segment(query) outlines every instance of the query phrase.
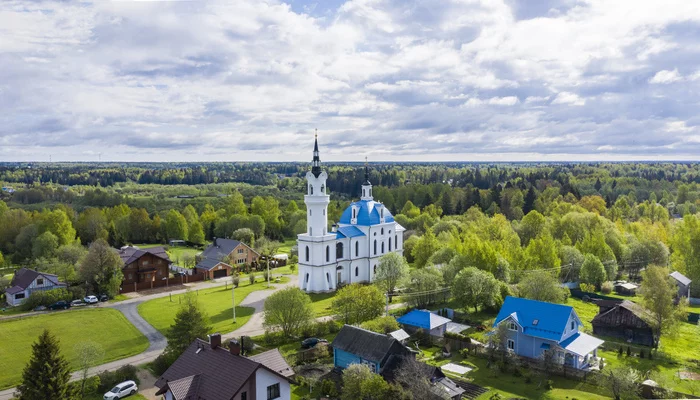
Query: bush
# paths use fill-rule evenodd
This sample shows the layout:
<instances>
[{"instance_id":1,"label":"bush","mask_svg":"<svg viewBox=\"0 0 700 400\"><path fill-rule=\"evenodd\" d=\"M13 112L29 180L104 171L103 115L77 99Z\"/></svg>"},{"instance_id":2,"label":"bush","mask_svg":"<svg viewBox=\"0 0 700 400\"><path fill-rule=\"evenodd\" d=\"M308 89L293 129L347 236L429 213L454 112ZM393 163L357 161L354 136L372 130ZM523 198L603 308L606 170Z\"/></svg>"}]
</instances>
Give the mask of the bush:
<instances>
[{"instance_id":1,"label":"bush","mask_svg":"<svg viewBox=\"0 0 700 400\"><path fill-rule=\"evenodd\" d=\"M321 384L321 394L328 397L337 397L338 395L338 391L335 384L332 380L328 379L324 379Z\"/></svg>"},{"instance_id":2,"label":"bush","mask_svg":"<svg viewBox=\"0 0 700 400\"><path fill-rule=\"evenodd\" d=\"M606 294L606 295L611 293L613 289L613 283L609 281L605 281L607 282L603 282L601 286L601 293Z\"/></svg>"},{"instance_id":3,"label":"bush","mask_svg":"<svg viewBox=\"0 0 700 400\"><path fill-rule=\"evenodd\" d=\"M162 353L151 363L151 368L155 376L159 376L163 374L174 362L176 358L166 353Z\"/></svg>"},{"instance_id":4,"label":"bush","mask_svg":"<svg viewBox=\"0 0 700 400\"><path fill-rule=\"evenodd\" d=\"M595 285L586 283L580 283L580 285L579 286L581 291L586 292L592 293L595 292Z\"/></svg>"},{"instance_id":5,"label":"bush","mask_svg":"<svg viewBox=\"0 0 700 400\"><path fill-rule=\"evenodd\" d=\"M399 325L397 321L394 317L390 316L382 316L365 322L360 325L361 328L369 330L377 333L386 334L395 331L399 329Z\"/></svg>"},{"instance_id":6,"label":"bush","mask_svg":"<svg viewBox=\"0 0 700 400\"><path fill-rule=\"evenodd\" d=\"M252 271L249 275L249 280L250 284L254 284L257 278L255 273L253 272Z\"/></svg>"},{"instance_id":7,"label":"bush","mask_svg":"<svg viewBox=\"0 0 700 400\"><path fill-rule=\"evenodd\" d=\"M289 265L289 268L292 273L295 273L297 267L296 264L293 263Z\"/></svg>"},{"instance_id":8,"label":"bush","mask_svg":"<svg viewBox=\"0 0 700 400\"><path fill-rule=\"evenodd\" d=\"M106 371L99 374L99 381L98 392L103 393L109 391L117 384L127 380L133 380L138 386L140 382L137 375L138 368L132 365L125 365L114 371ZM157 374L161 376L161 373Z\"/></svg>"},{"instance_id":9,"label":"bush","mask_svg":"<svg viewBox=\"0 0 700 400\"><path fill-rule=\"evenodd\" d=\"M244 354L249 354L254 349L255 345L255 344L252 338L248 336L242 336L240 339L241 344L241 348Z\"/></svg>"},{"instance_id":10,"label":"bush","mask_svg":"<svg viewBox=\"0 0 700 400\"><path fill-rule=\"evenodd\" d=\"M239 285L240 281L240 277L238 275L234 275L232 279L232 283L236 289Z\"/></svg>"},{"instance_id":11,"label":"bush","mask_svg":"<svg viewBox=\"0 0 700 400\"><path fill-rule=\"evenodd\" d=\"M263 275L263 279L266 283L268 281L269 275L268 271L266 270L264 270Z\"/></svg>"},{"instance_id":12,"label":"bush","mask_svg":"<svg viewBox=\"0 0 700 400\"><path fill-rule=\"evenodd\" d=\"M41 291L33 291L21 306L22 310L32 310L39 306L49 306L61 300L68 301L72 301L72 295L68 290L64 288L49 290Z\"/></svg>"}]
</instances>

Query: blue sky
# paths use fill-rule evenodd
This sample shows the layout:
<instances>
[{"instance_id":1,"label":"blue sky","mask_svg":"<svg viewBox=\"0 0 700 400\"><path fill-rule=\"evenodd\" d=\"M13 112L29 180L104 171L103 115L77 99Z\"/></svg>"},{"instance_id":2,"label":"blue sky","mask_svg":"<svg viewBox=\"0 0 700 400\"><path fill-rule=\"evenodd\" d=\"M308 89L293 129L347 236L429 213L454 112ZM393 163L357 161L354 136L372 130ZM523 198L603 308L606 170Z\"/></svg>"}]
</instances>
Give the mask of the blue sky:
<instances>
[{"instance_id":1,"label":"blue sky","mask_svg":"<svg viewBox=\"0 0 700 400\"><path fill-rule=\"evenodd\" d=\"M0 161L38 160L184 161L310 160L314 128L318 128L323 160L460 160L700 160L700 9L694 1L562 0L379 0L279 1L76 2L3 0L0 9Z\"/></svg>"}]
</instances>

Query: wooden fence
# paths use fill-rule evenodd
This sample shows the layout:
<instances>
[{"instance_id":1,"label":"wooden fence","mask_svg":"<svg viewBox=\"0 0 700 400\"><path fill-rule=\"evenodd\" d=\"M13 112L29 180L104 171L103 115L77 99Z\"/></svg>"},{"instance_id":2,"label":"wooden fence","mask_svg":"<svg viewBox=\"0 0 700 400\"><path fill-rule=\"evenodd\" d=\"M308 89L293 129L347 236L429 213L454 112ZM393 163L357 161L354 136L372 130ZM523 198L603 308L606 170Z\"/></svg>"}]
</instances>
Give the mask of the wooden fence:
<instances>
[{"instance_id":1,"label":"wooden fence","mask_svg":"<svg viewBox=\"0 0 700 400\"><path fill-rule=\"evenodd\" d=\"M120 289L120 294L140 291L185 284L205 280L206 274L201 273L190 275L182 275L177 277L161 280L157 280L123 285Z\"/></svg>"}]
</instances>

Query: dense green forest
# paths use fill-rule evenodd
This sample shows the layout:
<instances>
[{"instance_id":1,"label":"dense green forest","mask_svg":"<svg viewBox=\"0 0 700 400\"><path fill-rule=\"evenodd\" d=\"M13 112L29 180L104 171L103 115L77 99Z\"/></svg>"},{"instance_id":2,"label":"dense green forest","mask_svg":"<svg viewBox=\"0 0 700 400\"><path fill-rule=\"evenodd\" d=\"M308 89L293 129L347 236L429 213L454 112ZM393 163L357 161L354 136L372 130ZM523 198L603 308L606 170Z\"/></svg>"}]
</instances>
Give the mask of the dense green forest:
<instances>
[{"instance_id":1,"label":"dense green forest","mask_svg":"<svg viewBox=\"0 0 700 400\"><path fill-rule=\"evenodd\" d=\"M700 225L697 214L700 203L700 164L663 163L541 164L375 163L370 166L375 198L385 203L406 228L405 256L417 267L441 264L443 279L467 265L490 271L505 282L516 283L526 270L557 270L562 280L577 280L585 258L595 257L605 268L605 281L624 276L636 277L641 269L651 264L670 266L700 282ZM74 264L71 250L104 237L114 247L127 243L164 242L170 238L201 244L214 237L230 237L288 239L305 230L304 176L310 165L304 163L160 164L8 164L0 165L0 182L4 188L0 205L0 248L6 264L44 266ZM351 199L356 198L365 173L361 164L325 164L332 200L329 211L329 223L336 221Z\"/></svg>"}]
</instances>

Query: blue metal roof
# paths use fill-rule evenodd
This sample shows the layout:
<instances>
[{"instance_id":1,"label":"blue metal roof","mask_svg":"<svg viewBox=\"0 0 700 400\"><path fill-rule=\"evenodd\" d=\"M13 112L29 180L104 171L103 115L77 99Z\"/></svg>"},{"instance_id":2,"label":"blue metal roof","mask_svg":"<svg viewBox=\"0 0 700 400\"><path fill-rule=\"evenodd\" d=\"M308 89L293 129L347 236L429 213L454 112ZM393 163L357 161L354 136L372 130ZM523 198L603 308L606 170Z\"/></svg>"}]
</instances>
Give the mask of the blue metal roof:
<instances>
[{"instance_id":1,"label":"blue metal roof","mask_svg":"<svg viewBox=\"0 0 700 400\"><path fill-rule=\"evenodd\" d=\"M341 216L339 222L345 224L351 224L353 206L358 208L357 217L357 225L367 226L380 224L381 220L379 210L380 207L384 207L384 216L385 222L394 222L393 214L381 203L370 200L359 200L361 201L354 202L347 208L345 210Z\"/></svg>"},{"instance_id":2,"label":"blue metal roof","mask_svg":"<svg viewBox=\"0 0 700 400\"><path fill-rule=\"evenodd\" d=\"M560 341L565 329L570 316L574 309L570 306L550 303L508 296L505 300L493 324L494 327L503 320L512 315L515 319L523 328L523 332L528 335L551 340Z\"/></svg>"},{"instance_id":3,"label":"blue metal roof","mask_svg":"<svg viewBox=\"0 0 700 400\"><path fill-rule=\"evenodd\" d=\"M407 325L429 330L446 324L452 320L450 320L432 313L426 310L413 310L397 319L398 324Z\"/></svg>"},{"instance_id":4,"label":"blue metal roof","mask_svg":"<svg viewBox=\"0 0 700 400\"><path fill-rule=\"evenodd\" d=\"M337 232L336 239L349 238L357 237L361 236L365 236L365 235L360 229L355 226L350 226L338 227Z\"/></svg>"}]
</instances>

